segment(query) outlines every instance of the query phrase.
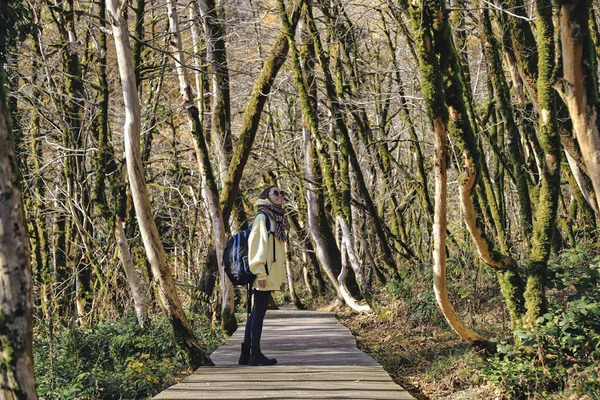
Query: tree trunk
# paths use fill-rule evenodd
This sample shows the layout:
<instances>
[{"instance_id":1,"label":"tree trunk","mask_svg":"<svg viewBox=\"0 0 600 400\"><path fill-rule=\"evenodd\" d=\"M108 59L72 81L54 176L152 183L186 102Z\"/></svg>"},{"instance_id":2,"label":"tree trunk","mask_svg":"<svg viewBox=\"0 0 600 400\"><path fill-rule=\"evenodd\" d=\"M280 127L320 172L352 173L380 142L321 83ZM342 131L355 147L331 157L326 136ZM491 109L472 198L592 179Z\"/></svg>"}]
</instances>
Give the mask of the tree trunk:
<instances>
[{"instance_id":1,"label":"tree trunk","mask_svg":"<svg viewBox=\"0 0 600 400\"><path fill-rule=\"evenodd\" d=\"M192 89L183 57L182 42L179 26L177 8L173 0L167 0L170 25L170 32L173 37L172 42L175 48L174 55L179 81L180 92L188 115L189 125L194 141L200 169L204 182L202 186L203 196L209 210L211 217L215 242L216 254L221 255L225 249L226 241L226 235L224 221L218 201L218 191L214 173L209 158L207 146L204 138L198 110L193 100ZM222 322L224 329L231 334L236 330L234 289L232 283L223 272L222 263L222 257L217 256L218 271L221 278L222 296Z\"/></svg>"},{"instance_id":2,"label":"tree trunk","mask_svg":"<svg viewBox=\"0 0 600 400\"><path fill-rule=\"evenodd\" d=\"M294 283L292 267L292 253L289 249L287 242L286 244L286 268L288 285L288 289L290 294L290 298L296 309L302 310L306 308L305 307L300 300L296 293Z\"/></svg>"},{"instance_id":3,"label":"tree trunk","mask_svg":"<svg viewBox=\"0 0 600 400\"><path fill-rule=\"evenodd\" d=\"M356 252L356 248L357 246L353 239L354 235L351 235L350 228L342 218L338 215L337 220L342 231L342 242L349 259L362 295L363 295L369 304L373 302L373 295L370 287L363 273L363 264ZM358 311L367 311L372 309L369 305L363 305L365 306L352 307Z\"/></svg>"},{"instance_id":4,"label":"tree trunk","mask_svg":"<svg viewBox=\"0 0 600 400\"><path fill-rule=\"evenodd\" d=\"M119 249L119 255L123 268L134 302L134 307L138 321L138 322L142 328L146 327L148 323L148 307L147 300L141 280L138 276L131 257L130 249L121 218L117 215L115 222L115 239Z\"/></svg>"},{"instance_id":5,"label":"tree trunk","mask_svg":"<svg viewBox=\"0 0 600 400\"><path fill-rule=\"evenodd\" d=\"M518 129L512 109L509 89L507 85L501 60L499 51L500 47L498 42L495 37L493 32L488 10L484 8L481 13L481 26L483 31L484 41L484 51L487 63L489 67L495 95L499 110L502 117L504 130L510 151L509 152L513 174L516 180L517 194L519 202L519 213L521 229L523 229L523 236L526 241L529 239L532 229L532 214L528 182L528 172L521 154L521 142L520 133Z\"/></svg>"},{"instance_id":6,"label":"tree trunk","mask_svg":"<svg viewBox=\"0 0 600 400\"><path fill-rule=\"evenodd\" d=\"M450 113L448 132L462 154L463 162L463 170L459 179L460 203L468 229L480 255L485 262L497 269L516 270L516 263L509 257L494 250L493 244L484 232L482 226L478 225L476 209L473 200L473 187L478 176L483 185L480 195L488 194L480 202L486 204L495 200L487 174L486 165L477 148L472 126L468 118L468 100L465 95L466 89L459 73L461 69L460 64L451 36L448 22L444 19L432 32L433 45L438 53L425 49L430 53L428 57L439 57L439 69L441 76L434 79L444 79L443 94ZM435 9L445 14L445 6L443 2L436 2L429 11L433 17ZM494 206L494 217L498 232L502 234L503 230L498 224L497 207ZM505 300L509 303L521 301L507 296ZM503 291L520 294L515 288ZM437 96L440 93L428 93L426 97Z\"/></svg>"},{"instance_id":7,"label":"tree trunk","mask_svg":"<svg viewBox=\"0 0 600 400\"><path fill-rule=\"evenodd\" d=\"M78 221L80 225L75 227L78 231L81 241L85 242L88 234L92 229L86 214L89 203L89 196L84 152L85 146L85 136L83 130L84 101L85 97L82 75L82 67L80 56L77 51L79 41L76 34L74 0L69 0L64 3L68 8L60 10L60 16L57 22L65 24L61 29L63 43L62 56L66 79L66 98L65 115L66 125L63 132L63 144L66 148L71 150L65 157L65 174L67 198L65 203L73 216L73 221ZM91 271L89 266L78 253L78 246L73 246L74 251L71 257L76 275L76 294L75 298L79 323L84 324L83 316L88 312L89 305L86 300L89 296ZM84 243L88 253L92 248Z\"/></svg>"},{"instance_id":8,"label":"tree trunk","mask_svg":"<svg viewBox=\"0 0 600 400\"><path fill-rule=\"evenodd\" d=\"M563 168L560 170L564 173L571 188L571 192L582 214L581 219L585 227L584 231L593 231L596 227L596 223L595 214L599 214L590 206L590 200L594 199L593 205L595 202L595 196L592 188L590 197L590 192L584 193L581 189L581 181L585 179L589 179L578 167L565 149L565 156L568 168Z\"/></svg>"},{"instance_id":9,"label":"tree trunk","mask_svg":"<svg viewBox=\"0 0 600 400\"><path fill-rule=\"evenodd\" d=\"M534 104L537 104L537 86L536 84L538 64L536 43L526 11L527 9L522 0L509 0L502 5L508 10L502 15L506 15L511 32L511 44L521 78L525 85L530 97Z\"/></svg>"},{"instance_id":10,"label":"tree trunk","mask_svg":"<svg viewBox=\"0 0 600 400\"><path fill-rule=\"evenodd\" d=\"M446 249L447 207L446 203L447 191L447 154L446 131L448 112L444 101L448 102L448 89L455 89L453 95L457 97L461 95L457 87L444 89L444 80L440 63L447 63L451 60L438 60L439 54L435 53L434 38L440 41L439 36L448 33L448 17L443 0L429 0L420 5L420 2L413 2L410 7L413 28L415 33L415 44L419 58L419 67L421 74L423 93L427 107L428 114L432 122L435 142L435 193L433 234L434 238L433 256L434 260L434 291L438 305L449 324L456 331L459 336L477 348L488 348L491 344L482 337L464 325L449 302L446 285ZM464 110L464 106L462 110L451 110L454 114ZM446 47L445 51L454 51Z\"/></svg>"},{"instance_id":11,"label":"tree trunk","mask_svg":"<svg viewBox=\"0 0 600 400\"><path fill-rule=\"evenodd\" d=\"M569 167L576 181L578 188L586 202L586 207L590 208L596 215L600 216L600 211L597 202L592 182L586 171L585 161L584 161L576 141L576 138L572 137L570 131L567 135L561 134L561 139Z\"/></svg>"},{"instance_id":12,"label":"tree trunk","mask_svg":"<svg viewBox=\"0 0 600 400\"><path fill-rule=\"evenodd\" d=\"M210 359L201 348L186 317L175 287L173 279L152 213L144 176L139 145L141 121L139 103L135 81L131 50L128 40L127 20L123 17L124 10L117 8L116 0L107 0L107 11L110 15L123 91L125 110L125 123L124 127L125 149L131 191L139 225L146 251L154 276L157 281L159 294L174 331L177 344L184 352L187 362L194 368L203 365L214 365Z\"/></svg>"},{"instance_id":13,"label":"tree trunk","mask_svg":"<svg viewBox=\"0 0 600 400\"><path fill-rule=\"evenodd\" d=\"M349 290L346 282L348 275L348 257L347 255L350 250L347 247L348 242L342 238L340 245L341 252L342 256L341 262L342 268L338 277L338 284L342 295L347 305L353 310L357 312L362 312L371 311L371 307L368 305L360 305L352 295ZM338 221L343 221L341 217L337 217Z\"/></svg>"},{"instance_id":14,"label":"tree trunk","mask_svg":"<svg viewBox=\"0 0 600 400\"><path fill-rule=\"evenodd\" d=\"M560 31L563 67L563 80L561 92L569 111L573 125L573 131L578 141L588 174L592 181L596 197L596 204L600 205L600 121L598 99L597 59L594 53L594 46L588 26L588 19L590 2L573 0L563 2L560 11Z\"/></svg>"},{"instance_id":15,"label":"tree trunk","mask_svg":"<svg viewBox=\"0 0 600 400\"><path fill-rule=\"evenodd\" d=\"M317 141L320 154L319 161L322 162L325 177L330 193L333 193L332 203L336 209L336 213L340 213L339 195L335 190L334 186L331 161L327 153L320 136L316 112L312 103L305 83L303 78L297 49L291 25L285 9L285 5L283 0L279 0L278 2L283 31L286 34L289 44L296 86L300 93L303 115L306 120L310 130L310 136ZM350 302L349 294L344 291L341 291L339 285L335 285L339 295L346 294L345 301ZM327 268L330 264L321 260L322 264L328 275L332 270ZM305 144L311 140L306 137L306 131L305 130ZM317 250L326 250L317 244ZM335 277L329 276L333 284L335 281ZM309 204L312 202L307 200ZM333 246L330 242L329 246Z\"/></svg>"},{"instance_id":16,"label":"tree trunk","mask_svg":"<svg viewBox=\"0 0 600 400\"><path fill-rule=\"evenodd\" d=\"M214 150L217 156L219 168L216 175L220 182L225 182L233 147L231 125L230 83L225 38L226 31L224 10L221 1L209 0L197 0L204 25L207 38L207 46L208 60L211 66L212 80L212 122L215 144ZM228 225L228 220L224 219L225 224Z\"/></svg>"},{"instance_id":17,"label":"tree trunk","mask_svg":"<svg viewBox=\"0 0 600 400\"><path fill-rule=\"evenodd\" d=\"M0 108L0 194L2 198L0 205L0 245L0 391L0 398L8 400L33 400L37 399L33 369L33 355L32 350L33 330L32 311L33 307L31 267L26 224L20 187L20 174L16 158L14 140L12 136L10 116L4 90L6 83L4 70L0 67Z\"/></svg>"},{"instance_id":18,"label":"tree trunk","mask_svg":"<svg viewBox=\"0 0 600 400\"><path fill-rule=\"evenodd\" d=\"M539 124L538 132L544 153L541 172L541 185L532 240L532 246L530 256L530 269L525 294L527 310L525 324L530 327L535 327L537 318L546 312L547 304L545 293L546 286L547 264L553 240L553 235L556 228L556 221L560 183L561 148L556 116L555 98L555 92L553 88L555 69L555 48L554 41L553 8L551 0L536 0L536 23L538 34L538 75L537 88L538 92Z\"/></svg>"},{"instance_id":19,"label":"tree trunk","mask_svg":"<svg viewBox=\"0 0 600 400\"><path fill-rule=\"evenodd\" d=\"M302 241L303 254L303 258L306 268L306 263L309 262L312 267L313 274L317 288L318 295L325 295L325 286L326 284L319 268L319 263L315 255L315 251L313 247L312 242L308 239L305 227L301 226L296 215L289 212L288 217L290 222L291 228L295 231L297 236L301 238L307 238ZM304 197L300 195L297 202L304 202ZM305 260L307 256L310 260Z\"/></svg>"},{"instance_id":20,"label":"tree trunk","mask_svg":"<svg viewBox=\"0 0 600 400\"><path fill-rule=\"evenodd\" d=\"M315 253L328 278L337 294L338 298L342 298L336 276L336 271L341 271L341 254L336 245L330 242L333 235L325 219L324 212L324 207L321 207L323 201L320 187L322 182L317 171L318 165L316 153L309 129L303 129L304 143L305 172L307 181L306 194L308 221L309 230L315 244Z\"/></svg>"},{"instance_id":21,"label":"tree trunk","mask_svg":"<svg viewBox=\"0 0 600 400\"><path fill-rule=\"evenodd\" d=\"M31 155L34 177L33 186L35 197L33 204L33 212L29 210L29 215L33 218L34 232L31 242L36 268L36 278L40 283L41 287L40 292L40 307L42 315L47 319L48 315L52 278L52 272L50 262L50 255L51 251L49 245L50 240L44 216L48 213L48 204L44 201L45 195L45 188L41 173L42 169L40 162L43 158L43 152L41 142L41 131L40 126L41 120L38 114L32 116L30 123L31 147ZM41 60L39 37L36 31L32 35L34 46L36 59ZM35 75L39 72L41 65L36 61L34 61L34 76L31 81L36 81ZM33 23L39 23L36 18Z\"/></svg>"},{"instance_id":22,"label":"tree trunk","mask_svg":"<svg viewBox=\"0 0 600 400\"><path fill-rule=\"evenodd\" d=\"M271 54L264 64L261 73L255 82L243 116L243 121L236 148L232 156L230 166L227 172L227 177L223 183L223 188L221 196L221 204L224 220L228 221L235 200L239 194L239 185L255 139L262 113L277 74L285 62L289 46L286 37L282 32L275 41ZM292 31L296 28L300 15L300 3L294 10L291 17Z\"/></svg>"},{"instance_id":23,"label":"tree trunk","mask_svg":"<svg viewBox=\"0 0 600 400\"><path fill-rule=\"evenodd\" d=\"M331 73L328 60L326 56L313 19L310 2L306 2L304 6L308 26L314 41L316 54L319 60L325 79L325 86L330 110L338 131L341 135L340 149L342 153L347 152L348 160L356 177L358 191L365 202L366 208L372 219L383 255L384 269L387 278L398 278L397 267L390 248L383 224L377 213L377 210L365 181L358 158L350 137L340 105L340 99L336 93L335 86ZM344 194L344 192L338 194L334 184L333 175L328 172L328 168L324 168L325 180L328 184L329 193L337 215L342 217L347 215L345 222L349 223L349 193Z\"/></svg>"},{"instance_id":24,"label":"tree trunk","mask_svg":"<svg viewBox=\"0 0 600 400\"><path fill-rule=\"evenodd\" d=\"M141 80L142 58L142 52L145 46L144 29L145 26L144 21L146 0L137 0L135 10L135 32L134 36L135 38L133 46L133 60L135 80L136 87L141 94Z\"/></svg>"}]
</instances>

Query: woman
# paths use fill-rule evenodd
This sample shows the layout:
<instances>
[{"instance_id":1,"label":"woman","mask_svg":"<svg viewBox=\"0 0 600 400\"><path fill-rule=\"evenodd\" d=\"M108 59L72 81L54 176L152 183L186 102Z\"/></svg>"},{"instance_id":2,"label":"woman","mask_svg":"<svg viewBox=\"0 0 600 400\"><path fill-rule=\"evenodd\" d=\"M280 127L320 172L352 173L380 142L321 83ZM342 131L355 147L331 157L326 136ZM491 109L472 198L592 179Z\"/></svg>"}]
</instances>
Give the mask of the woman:
<instances>
[{"instance_id":1,"label":"woman","mask_svg":"<svg viewBox=\"0 0 600 400\"><path fill-rule=\"evenodd\" d=\"M285 246L289 224L282 206L285 200L285 193L276 186L272 186L264 189L256 203L258 214L254 221L248 241L249 263L251 272L257 276L253 284L253 290L254 304L250 315L246 324L244 340L239 361L239 365L273 365L278 362L274 359L270 359L262 354L260 344L264 318L267 310L267 306L271 291L280 290L284 282L285 260L286 262ZM269 219L270 231L267 231L267 215Z\"/></svg>"}]
</instances>

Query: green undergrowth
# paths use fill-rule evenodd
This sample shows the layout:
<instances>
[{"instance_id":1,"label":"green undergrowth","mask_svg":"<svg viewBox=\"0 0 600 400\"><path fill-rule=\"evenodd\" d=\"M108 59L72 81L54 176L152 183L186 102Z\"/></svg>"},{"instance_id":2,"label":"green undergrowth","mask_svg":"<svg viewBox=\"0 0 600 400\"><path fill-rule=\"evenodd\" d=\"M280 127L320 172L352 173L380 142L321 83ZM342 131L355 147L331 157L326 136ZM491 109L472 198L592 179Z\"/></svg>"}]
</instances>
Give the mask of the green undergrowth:
<instances>
[{"instance_id":1,"label":"green undergrowth","mask_svg":"<svg viewBox=\"0 0 600 400\"><path fill-rule=\"evenodd\" d=\"M174 344L172 329L166 317L159 315L150 316L151 326L146 329L140 328L134 315L128 314L118 319L106 322L87 328L63 328L55 331L52 338L48 335L49 326L38 326L34 334L34 363L39 397L46 400L73 399L84 400L101 399L146 399L178 381L181 377L192 372L184 361L181 353ZM220 328L211 326L210 320L203 316L193 315L190 319L197 338L204 349L215 349L224 339L224 335Z\"/></svg>"},{"instance_id":2,"label":"green undergrowth","mask_svg":"<svg viewBox=\"0 0 600 400\"><path fill-rule=\"evenodd\" d=\"M458 265L449 264L448 283L451 301L464 323L481 335L497 343L497 354L493 356L478 353L450 329L438 309L432 292L430 272L409 273L402 277L402 281L391 281L378 297L382 307L377 313L359 314L343 309L337 313L342 323L350 328L357 340L357 345L381 364L395 381L406 388L416 399L499 399L600 399L600 257L595 246L582 246L564 252L550 260L548 268L548 312L538 319L538 331L511 331L508 315L493 274L465 263L461 272Z\"/></svg>"},{"instance_id":3,"label":"green undergrowth","mask_svg":"<svg viewBox=\"0 0 600 400\"><path fill-rule=\"evenodd\" d=\"M483 376L495 386L501 388L503 394L508 398L547 398L600 399L600 257L589 248L579 247L562 253L550 261L549 266L550 286L548 291L549 301L549 310L537 320L538 328L536 332L521 330L515 332L517 346L514 340L502 340L498 345L498 354L490 359L483 371Z\"/></svg>"}]
</instances>

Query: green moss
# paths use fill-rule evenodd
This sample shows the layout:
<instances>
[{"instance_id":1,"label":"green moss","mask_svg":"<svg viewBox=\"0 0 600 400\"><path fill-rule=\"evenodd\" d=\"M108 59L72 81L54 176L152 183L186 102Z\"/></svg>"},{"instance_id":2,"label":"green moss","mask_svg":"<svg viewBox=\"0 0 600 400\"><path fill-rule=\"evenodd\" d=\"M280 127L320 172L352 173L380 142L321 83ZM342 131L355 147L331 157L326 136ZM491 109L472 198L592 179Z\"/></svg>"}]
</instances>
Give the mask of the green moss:
<instances>
[{"instance_id":1,"label":"green moss","mask_svg":"<svg viewBox=\"0 0 600 400\"><path fill-rule=\"evenodd\" d=\"M508 0L507 5L511 12L507 16L512 35L512 45L514 49L518 64L523 76L531 82L529 86L532 87L537 75L537 64L538 66L536 41L526 14L527 9L522 0Z\"/></svg>"},{"instance_id":2,"label":"green moss","mask_svg":"<svg viewBox=\"0 0 600 400\"><path fill-rule=\"evenodd\" d=\"M16 365L16 361L14 357L15 353L15 340L12 336L11 330L9 326L12 322L12 318L3 311L0 310L0 370L12 375L15 371Z\"/></svg>"},{"instance_id":3,"label":"green moss","mask_svg":"<svg viewBox=\"0 0 600 400\"><path fill-rule=\"evenodd\" d=\"M210 160L208 155L209 155L207 144L203 132L202 125L199 119L199 114L198 110L195 106L191 105L187 107L187 112L192 122L192 135L200 152L200 161L206 184L211 192L218 193L218 189L217 184Z\"/></svg>"},{"instance_id":4,"label":"green moss","mask_svg":"<svg viewBox=\"0 0 600 400\"><path fill-rule=\"evenodd\" d=\"M538 133L545 157L542 167L541 182L536 213L536 220L533 232L532 245L530 256L531 264L525 293L526 309L526 324L530 327L535 327L537 318L545 312L546 307L545 286L547 262L552 244L553 233L556 228L556 216L558 205L558 198L560 187L560 162L561 152L554 101L555 93L552 87L554 80L555 67L554 60L554 33L552 15L552 2L548 0L538 0L536 4L537 26L540 39L538 43L539 56L538 96L540 115Z\"/></svg>"},{"instance_id":5,"label":"green moss","mask_svg":"<svg viewBox=\"0 0 600 400\"><path fill-rule=\"evenodd\" d=\"M498 279L501 291L506 302L507 308L509 312L511 322L511 326L514 330L522 326L522 321L525 309L523 293L524 291L524 283L515 268L508 268L505 270L497 272Z\"/></svg>"},{"instance_id":6,"label":"green moss","mask_svg":"<svg viewBox=\"0 0 600 400\"><path fill-rule=\"evenodd\" d=\"M547 305L547 301L545 295L545 282L540 273L541 271L545 271L546 266L545 263L535 263L530 266L531 270L538 272L530 275L527 280L525 294L525 301L526 313L524 322L526 327L533 328L537 325L537 319L546 311Z\"/></svg>"},{"instance_id":7,"label":"green moss","mask_svg":"<svg viewBox=\"0 0 600 400\"><path fill-rule=\"evenodd\" d=\"M427 4L433 3L424 1L424 10L418 5L411 3L409 10L412 22L414 37L418 38L415 42L415 46L419 59L419 68L421 75L421 89L427 108L428 114L432 120L437 116L441 117L445 123L448 119L448 112L445 103L443 94L443 82L437 55L435 53L433 46L433 35L432 16L433 12L428 8Z\"/></svg>"},{"instance_id":8,"label":"green moss","mask_svg":"<svg viewBox=\"0 0 600 400\"><path fill-rule=\"evenodd\" d=\"M500 48L499 44L494 35L488 11L483 9L482 13L481 24L486 42L484 47L486 59L491 71L491 77L494 89L495 96L499 107L500 112L504 120L504 125L509 147L509 155L513 171L513 175L516 179L517 193L519 201L519 220L525 236L529 237L531 233L532 221L532 213L530 200L528 175L525 163L522 156L521 139L519 131L513 113L509 89L505 77L504 70L498 49Z\"/></svg>"}]
</instances>

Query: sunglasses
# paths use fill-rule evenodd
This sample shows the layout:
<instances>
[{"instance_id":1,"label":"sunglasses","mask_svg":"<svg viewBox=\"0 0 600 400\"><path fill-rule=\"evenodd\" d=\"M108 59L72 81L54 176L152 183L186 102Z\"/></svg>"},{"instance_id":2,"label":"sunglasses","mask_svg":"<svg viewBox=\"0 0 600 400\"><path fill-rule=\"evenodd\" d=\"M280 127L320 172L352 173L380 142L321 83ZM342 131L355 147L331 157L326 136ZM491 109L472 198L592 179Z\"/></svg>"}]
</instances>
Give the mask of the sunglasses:
<instances>
[{"instance_id":1,"label":"sunglasses","mask_svg":"<svg viewBox=\"0 0 600 400\"><path fill-rule=\"evenodd\" d=\"M286 194L283 190L281 191L279 191L275 190L270 193L275 196L280 196L280 195L285 198Z\"/></svg>"}]
</instances>

